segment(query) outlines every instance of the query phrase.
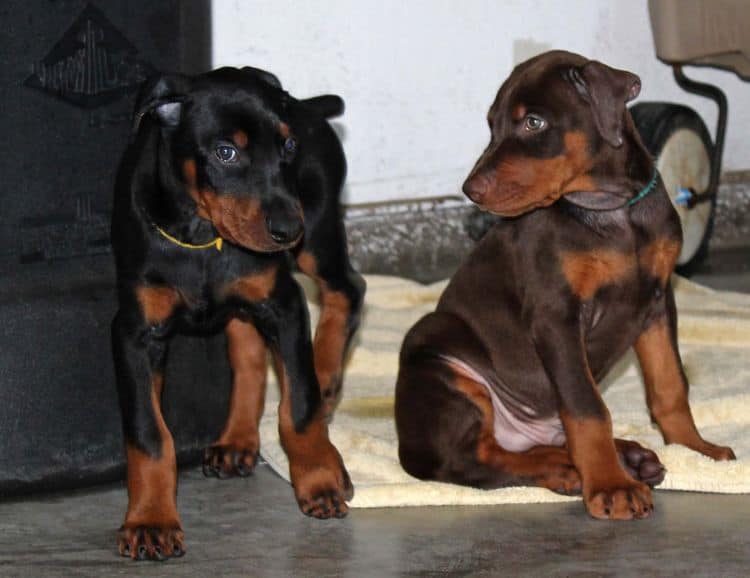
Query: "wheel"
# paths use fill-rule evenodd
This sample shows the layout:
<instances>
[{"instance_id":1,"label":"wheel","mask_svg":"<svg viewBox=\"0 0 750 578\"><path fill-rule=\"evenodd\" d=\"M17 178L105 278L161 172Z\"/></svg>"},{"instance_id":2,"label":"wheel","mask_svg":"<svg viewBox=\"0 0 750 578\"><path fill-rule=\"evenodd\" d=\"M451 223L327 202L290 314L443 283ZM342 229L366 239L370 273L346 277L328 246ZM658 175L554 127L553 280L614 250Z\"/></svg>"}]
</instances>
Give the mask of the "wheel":
<instances>
[{"instance_id":1,"label":"wheel","mask_svg":"<svg viewBox=\"0 0 750 578\"><path fill-rule=\"evenodd\" d=\"M708 130L699 115L693 110L685 106L659 102L647 102L634 105L630 111L644 144L654 157L666 189L681 221L683 233L683 246L677 262L676 272L688 276L694 272L707 255L709 241L713 227L716 202L716 197L688 208L687 200L693 195L702 195L708 191L711 173L711 160L713 156L713 145Z\"/></svg>"}]
</instances>

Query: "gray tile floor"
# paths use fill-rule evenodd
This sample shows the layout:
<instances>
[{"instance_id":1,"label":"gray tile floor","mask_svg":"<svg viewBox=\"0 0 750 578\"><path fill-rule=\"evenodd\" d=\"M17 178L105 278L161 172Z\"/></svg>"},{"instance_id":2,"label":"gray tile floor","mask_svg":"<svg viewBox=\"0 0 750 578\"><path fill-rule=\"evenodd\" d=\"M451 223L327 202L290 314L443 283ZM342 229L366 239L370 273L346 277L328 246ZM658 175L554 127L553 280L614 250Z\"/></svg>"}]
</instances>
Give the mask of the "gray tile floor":
<instances>
[{"instance_id":1,"label":"gray tile floor","mask_svg":"<svg viewBox=\"0 0 750 578\"><path fill-rule=\"evenodd\" d=\"M345 520L319 521L305 518L296 508L290 487L262 464L250 479L205 479L196 467L181 473L179 500L189 553L183 558L162 563L135 563L115 555L115 532L126 506L125 488L119 484L77 492L35 497L0 504L0 576L311 576L557 576L679 576L744 577L750 575L750 497L669 492L656 492L656 511L650 519L632 522L600 522L588 518L580 503L462 507L355 510ZM696 280L722 288L750 292L750 249L713 254L708 265Z\"/></svg>"}]
</instances>

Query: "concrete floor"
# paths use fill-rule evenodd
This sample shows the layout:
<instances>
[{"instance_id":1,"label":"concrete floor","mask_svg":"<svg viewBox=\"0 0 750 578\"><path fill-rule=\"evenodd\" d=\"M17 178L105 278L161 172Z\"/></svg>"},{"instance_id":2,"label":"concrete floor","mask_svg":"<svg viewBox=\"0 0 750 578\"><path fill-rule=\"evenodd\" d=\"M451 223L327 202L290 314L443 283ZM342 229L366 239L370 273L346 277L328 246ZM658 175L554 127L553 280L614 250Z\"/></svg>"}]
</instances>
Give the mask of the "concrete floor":
<instances>
[{"instance_id":1,"label":"concrete floor","mask_svg":"<svg viewBox=\"0 0 750 578\"><path fill-rule=\"evenodd\" d=\"M344 520L318 521L304 517L297 509L290 488L263 465L251 479L207 480L197 468L181 474L179 503L187 540L187 555L164 563L132 561L118 557L115 551L115 527L119 524L126 504L125 489L119 486L23 501L0 506L0 576L265 576L320 577L324 576L379 577L421 575L498 576L747 576L750 572L750 496L728 496L662 492L656 493L656 511L650 519L634 522L600 522L588 517L580 503L532 505L355 510Z\"/></svg>"},{"instance_id":2,"label":"concrete floor","mask_svg":"<svg viewBox=\"0 0 750 578\"><path fill-rule=\"evenodd\" d=\"M125 486L118 484L77 492L27 498L0 504L0 576L284 576L305 577L336 576L369 577L442 575L461 576L677 576L743 577L750 575L750 497L670 492L655 492L656 512L647 520L628 522L601 522L588 518L581 503L461 507L355 510L344 520L319 521L307 518L298 511L290 487L262 464L253 476L247 479L205 479L197 467L181 472L178 502L186 534L187 556L164 563L134 562L119 557L115 550L115 535L126 505ZM714 253L696 280L721 288L750 292L750 249Z\"/></svg>"}]
</instances>

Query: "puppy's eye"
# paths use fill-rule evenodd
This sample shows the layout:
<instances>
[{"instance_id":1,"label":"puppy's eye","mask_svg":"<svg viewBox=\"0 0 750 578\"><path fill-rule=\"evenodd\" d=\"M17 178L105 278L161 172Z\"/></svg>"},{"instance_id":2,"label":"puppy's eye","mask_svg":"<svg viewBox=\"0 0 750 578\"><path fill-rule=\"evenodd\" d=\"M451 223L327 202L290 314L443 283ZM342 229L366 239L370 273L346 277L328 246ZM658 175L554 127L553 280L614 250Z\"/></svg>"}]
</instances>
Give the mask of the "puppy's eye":
<instances>
[{"instance_id":1,"label":"puppy's eye","mask_svg":"<svg viewBox=\"0 0 750 578\"><path fill-rule=\"evenodd\" d=\"M291 137L287 137L283 144L283 151L284 155L289 156L293 155L296 151L297 147L297 142L295 138Z\"/></svg>"},{"instance_id":2,"label":"puppy's eye","mask_svg":"<svg viewBox=\"0 0 750 578\"><path fill-rule=\"evenodd\" d=\"M546 120L541 117L537 115L530 114L525 117L524 124L524 130L528 132L537 132L542 130L546 128L547 124Z\"/></svg>"},{"instance_id":3,"label":"puppy's eye","mask_svg":"<svg viewBox=\"0 0 750 578\"><path fill-rule=\"evenodd\" d=\"M226 145L222 145L215 148L215 153L218 159L222 162L226 164L230 164L236 162L238 159L238 154L235 148L231 146Z\"/></svg>"}]
</instances>

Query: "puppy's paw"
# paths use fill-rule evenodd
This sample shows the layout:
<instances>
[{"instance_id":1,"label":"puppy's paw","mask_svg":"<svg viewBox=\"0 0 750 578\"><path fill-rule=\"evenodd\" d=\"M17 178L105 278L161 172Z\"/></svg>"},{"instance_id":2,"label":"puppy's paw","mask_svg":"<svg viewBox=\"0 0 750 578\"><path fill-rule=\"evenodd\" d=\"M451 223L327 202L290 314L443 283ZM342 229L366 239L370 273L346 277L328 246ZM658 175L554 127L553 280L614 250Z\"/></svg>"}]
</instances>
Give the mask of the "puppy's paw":
<instances>
[{"instance_id":1,"label":"puppy's paw","mask_svg":"<svg viewBox=\"0 0 750 578\"><path fill-rule=\"evenodd\" d=\"M659 485L664 479L666 473L666 469L660 461L656 453L631 440L616 439L615 443L619 459L621 464L625 470L633 479L644 483L651 487Z\"/></svg>"},{"instance_id":2,"label":"puppy's paw","mask_svg":"<svg viewBox=\"0 0 750 578\"><path fill-rule=\"evenodd\" d=\"M705 445L699 449L701 453L717 461L722 461L737 460L734 451L729 447L716 445L709 442L705 442Z\"/></svg>"},{"instance_id":3,"label":"puppy's paw","mask_svg":"<svg viewBox=\"0 0 750 578\"><path fill-rule=\"evenodd\" d=\"M235 476L246 477L252 474L258 459L258 448L250 449L236 447L232 445L214 445L204 449L203 466L203 472L206 477L216 477L223 479Z\"/></svg>"},{"instance_id":4,"label":"puppy's paw","mask_svg":"<svg viewBox=\"0 0 750 578\"><path fill-rule=\"evenodd\" d=\"M623 476L622 480L614 480L607 483L593 484L592 487L584 489L584 500L587 510L592 517L600 519L611 519L624 520L645 518L649 516L654 509L650 489L646 484L634 480L630 480Z\"/></svg>"},{"instance_id":5,"label":"puppy's paw","mask_svg":"<svg viewBox=\"0 0 750 578\"><path fill-rule=\"evenodd\" d=\"M118 549L121 556L130 558L137 561L147 560L158 561L163 561L169 558L183 556L185 552L184 539L184 534L180 526L165 526L161 527L141 525L121 527L118 533Z\"/></svg>"},{"instance_id":6,"label":"puppy's paw","mask_svg":"<svg viewBox=\"0 0 750 578\"><path fill-rule=\"evenodd\" d=\"M292 469L292 481L297 501L302 512L309 516L321 519L346 517L348 510L347 501L353 497L354 491L350 478L337 451L333 449L336 457L317 464L293 464Z\"/></svg>"},{"instance_id":7,"label":"puppy's paw","mask_svg":"<svg viewBox=\"0 0 750 578\"><path fill-rule=\"evenodd\" d=\"M545 466L545 474L536 480L538 485L549 489L557 493L565 495L577 495L581 493L581 478L570 457L568 450L564 448L542 446L530 449L527 453L543 461Z\"/></svg>"}]
</instances>

